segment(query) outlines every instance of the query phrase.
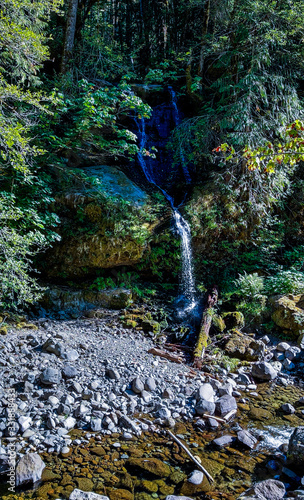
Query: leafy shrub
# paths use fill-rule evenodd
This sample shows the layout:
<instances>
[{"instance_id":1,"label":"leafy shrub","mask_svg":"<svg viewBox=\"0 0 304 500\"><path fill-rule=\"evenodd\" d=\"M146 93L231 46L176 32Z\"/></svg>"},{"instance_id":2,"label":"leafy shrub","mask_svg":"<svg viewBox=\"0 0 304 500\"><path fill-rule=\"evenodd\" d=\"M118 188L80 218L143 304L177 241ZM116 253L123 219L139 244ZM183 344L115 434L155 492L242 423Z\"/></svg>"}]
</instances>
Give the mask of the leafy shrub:
<instances>
[{"instance_id":1,"label":"leafy shrub","mask_svg":"<svg viewBox=\"0 0 304 500\"><path fill-rule=\"evenodd\" d=\"M282 294L297 294L304 293L304 273L291 268L290 270L283 270L274 276L267 278L265 285L265 289L268 295Z\"/></svg>"}]
</instances>

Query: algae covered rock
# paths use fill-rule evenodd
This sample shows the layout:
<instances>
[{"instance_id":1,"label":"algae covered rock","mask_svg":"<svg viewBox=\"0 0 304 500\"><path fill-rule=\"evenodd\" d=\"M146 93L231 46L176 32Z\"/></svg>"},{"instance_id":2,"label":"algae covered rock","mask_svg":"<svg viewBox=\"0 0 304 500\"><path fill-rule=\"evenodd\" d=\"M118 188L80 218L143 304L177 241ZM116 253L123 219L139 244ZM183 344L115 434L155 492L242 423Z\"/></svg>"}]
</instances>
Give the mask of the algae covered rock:
<instances>
[{"instance_id":1,"label":"algae covered rock","mask_svg":"<svg viewBox=\"0 0 304 500\"><path fill-rule=\"evenodd\" d=\"M235 328L243 328L245 324L245 321L244 316L241 312L237 311L233 311L235 312L227 312L222 314L222 317L228 330Z\"/></svg>"},{"instance_id":2,"label":"algae covered rock","mask_svg":"<svg viewBox=\"0 0 304 500\"><path fill-rule=\"evenodd\" d=\"M241 360L252 361L256 361L264 357L265 351L265 344L261 341L253 339L251 336L243 334L237 330L233 330L233 331L224 347L225 353L231 357L236 358Z\"/></svg>"},{"instance_id":3,"label":"algae covered rock","mask_svg":"<svg viewBox=\"0 0 304 500\"><path fill-rule=\"evenodd\" d=\"M276 325L283 329L288 331L292 337L298 337L301 331L304 330L304 295L289 295L287 296L280 296L273 298L272 303L274 311L272 315L272 319Z\"/></svg>"},{"instance_id":4,"label":"algae covered rock","mask_svg":"<svg viewBox=\"0 0 304 500\"><path fill-rule=\"evenodd\" d=\"M170 467L162 461L158 459L154 458L130 458L126 463L127 467L136 469L150 474L156 477L163 478L169 476L171 472Z\"/></svg>"}]
</instances>

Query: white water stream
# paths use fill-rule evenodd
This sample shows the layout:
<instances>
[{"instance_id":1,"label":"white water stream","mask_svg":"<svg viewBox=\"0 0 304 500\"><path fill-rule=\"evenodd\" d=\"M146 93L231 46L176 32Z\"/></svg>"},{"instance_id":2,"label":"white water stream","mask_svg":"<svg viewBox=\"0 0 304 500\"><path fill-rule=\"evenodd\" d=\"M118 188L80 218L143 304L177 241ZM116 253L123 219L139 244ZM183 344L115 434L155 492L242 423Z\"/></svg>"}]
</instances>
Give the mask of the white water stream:
<instances>
[{"instance_id":1,"label":"white water stream","mask_svg":"<svg viewBox=\"0 0 304 500\"><path fill-rule=\"evenodd\" d=\"M185 298L185 305L181 313L183 314L191 312L195 307L197 303L195 296L195 283L193 267L193 261L191 243L191 231L188 222L184 219L179 211L174 205L174 200L161 186L157 185L153 176L153 171L150 167L148 157L146 159L143 152L147 146L147 140L145 120L142 118L136 120L138 130L137 134L139 139L139 147L138 160L144 174L148 182L155 185L164 195L172 207L174 220L177 231L181 239L181 280L180 285L182 293ZM179 126L180 120L176 99L176 95L172 88L169 88L175 126ZM181 163L185 179L187 184L191 184L191 179L182 151L180 147L180 153Z\"/></svg>"}]
</instances>

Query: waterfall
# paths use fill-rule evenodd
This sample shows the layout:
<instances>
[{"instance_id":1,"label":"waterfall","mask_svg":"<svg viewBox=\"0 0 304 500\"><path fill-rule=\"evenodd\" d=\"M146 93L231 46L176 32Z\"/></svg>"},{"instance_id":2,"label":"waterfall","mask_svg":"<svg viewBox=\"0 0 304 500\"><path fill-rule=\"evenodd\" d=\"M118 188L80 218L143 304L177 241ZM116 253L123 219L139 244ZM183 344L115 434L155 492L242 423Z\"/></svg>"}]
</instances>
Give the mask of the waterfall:
<instances>
[{"instance_id":1,"label":"waterfall","mask_svg":"<svg viewBox=\"0 0 304 500\"><path fill-rule=\"evenodd\" d=\"M176 127L178 127L181 122L181 119L177 104L177 101L176 94L172 87L169 87L169 91L171 98L171 102L173 110L173 115L175 126ZM179 154L181 162L181 164L184 176L187 184L191 184L191 178L189 173L181 145L180 143L179 146Z\"/></svg>"},{"instance_id":2,"label":"waterfall","mask_svg":"<svg viewBox=\"0 0 304 500\"><path fill-rule=\"evenodd\" d=\"M149 156L146 157L143 153L147 146L146 122L144 118L135 118L137 129L137 134L139 141L139 151L137 155L139 164L148 182L156 186L164 195L171 205L173 212L173 216L176 228L181 240L181 279L180 286L184 299L184 305L180 313L181 317L189 313L194 309L197 304L196 297L191 244L191 232L189 224L182 216L178 209L174 204L174 198L159 185L156 182L153 170L150 165ZM176 127L181 122L178 110L176 99L176 95L172 88L169 88L171 99L171 103L173 110L174 123ZM181 148L180 149L180 154L183 172L187 185L191 180Z\"/></svg>"}]
</instances>

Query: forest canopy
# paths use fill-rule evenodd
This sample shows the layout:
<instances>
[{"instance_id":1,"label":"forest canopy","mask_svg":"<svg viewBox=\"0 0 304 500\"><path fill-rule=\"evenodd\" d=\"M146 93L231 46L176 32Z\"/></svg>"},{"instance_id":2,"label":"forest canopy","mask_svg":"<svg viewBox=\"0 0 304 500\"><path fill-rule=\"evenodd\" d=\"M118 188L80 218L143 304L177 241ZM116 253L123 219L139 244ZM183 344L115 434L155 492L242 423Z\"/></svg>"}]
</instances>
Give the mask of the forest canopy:
<instances>
[{"instance_id":1,"label":"forest canopy","mask_svg":"<svg viewBox=\"0 0 304 500\"><path fill-rule=\"evenodd\" d=\"M211 172L232 191L231 197L243 207L243 217L252 220L258 212L272 216L271 207L283 200L291 186L301 181L300 175L295 182L295 169L303 159L302 129L303 111L303 30L304 0L278 0L266 2L260 0L0 0L0 224L0 308L16 308L35 301L40 293L34 261L36 255L59 238L56 228L60 221L53 204L57 175L68 176L68 167L74 167L80 159L87 163L103 157L127 163L138 151L137 137L128 126L128 117L131 113L149 117L151 107L134 92L134 84L173 85L183 106L185 118L172 137L171 144L182 144L186 160L195 164L197 173L193 184L200 185ZM237 195L240 185L252 193L247 200ZM282 243L281 235L276 243L278 249ZM260 161L268 164L260 169ZM286 129L290 140L286 141Z\"/></svg>"}]
</instances>

